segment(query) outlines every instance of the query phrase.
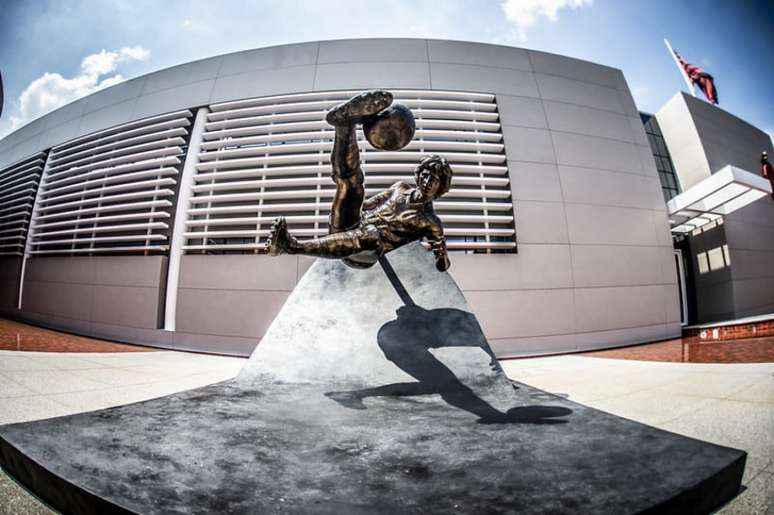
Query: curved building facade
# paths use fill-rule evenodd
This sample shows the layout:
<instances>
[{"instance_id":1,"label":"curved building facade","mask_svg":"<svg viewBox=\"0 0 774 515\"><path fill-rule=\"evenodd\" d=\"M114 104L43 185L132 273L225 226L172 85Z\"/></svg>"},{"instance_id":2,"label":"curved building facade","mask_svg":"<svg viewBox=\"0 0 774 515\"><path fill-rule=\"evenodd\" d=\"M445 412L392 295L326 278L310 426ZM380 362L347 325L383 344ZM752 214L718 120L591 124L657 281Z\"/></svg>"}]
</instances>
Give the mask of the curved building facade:
<instances>
[{"instance_id":1,"label":"curved building facade","mask_svg":"<svg viewBox=\"0 0 774 515\"><path fill-rule=\"evenodd\" d=\"M388 89L414 112L418 129L413 143L399 152L376 152L360 137L367 192L410 177L414 166L427 152L445 155L456 172L451 191L435 204L447 230L453 275L475 312L496 354L505 357L594 349L662 339L680 335L680 304L670 228L659 178L645 130L622 73L617 69L556 55L503 46L422 39L367 39L302 43L227 54L155 72L97 92L38 119L0 141L0 257L3 275L0 308L6 315L73 332L163 347L242 355L250 353L311 261L305 257L264 255L265 240L272 218L286 215L293 233L306 238L325 233L332 188L328 170L333 131L324 121L325 110L362 89Z\"/></svg>"}]
</instances>

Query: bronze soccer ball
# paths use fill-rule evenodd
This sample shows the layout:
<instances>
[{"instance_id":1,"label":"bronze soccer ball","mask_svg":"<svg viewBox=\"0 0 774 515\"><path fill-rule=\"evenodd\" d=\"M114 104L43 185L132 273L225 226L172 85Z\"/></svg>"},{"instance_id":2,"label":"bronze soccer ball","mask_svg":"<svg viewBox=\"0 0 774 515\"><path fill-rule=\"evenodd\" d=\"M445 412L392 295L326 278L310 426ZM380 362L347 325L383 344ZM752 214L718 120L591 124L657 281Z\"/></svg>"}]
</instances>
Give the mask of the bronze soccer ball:
<instances>
[{"instance_id":1,"label":"bronze soccer ball","mask_svg":"<svg viewBox=\"0 0 774 515\"><path fill-rule=\"evenodd\" d=\"M415 132L415 121L412 112L407 107L396 103L377 114L363 120L363 128L366 138L372 146L380 150L393 151L402 149L413 139Z\"/></svg>"}]
</instances>

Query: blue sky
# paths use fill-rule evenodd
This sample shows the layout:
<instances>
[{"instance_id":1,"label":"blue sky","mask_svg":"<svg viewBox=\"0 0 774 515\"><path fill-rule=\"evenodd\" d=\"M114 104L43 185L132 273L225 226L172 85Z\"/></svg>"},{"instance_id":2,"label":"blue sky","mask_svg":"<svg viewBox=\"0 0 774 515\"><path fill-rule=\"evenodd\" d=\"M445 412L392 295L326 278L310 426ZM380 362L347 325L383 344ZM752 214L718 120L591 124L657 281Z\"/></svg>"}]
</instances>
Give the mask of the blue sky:
<instances>
[{"instance_id":1,"label":"blue sky","mask_svg":"<svg viewBox=\"0 0 774 515\"><path fill-rule=\"evenodd\" d=\"M159 1L141 0L0 0L0 64L5 86L5 105L0 125L0 137L52 109L102 87L169 66L222 53L270 45L324 39L356 37L432 37L495 43L541 50L581 58L623 69L640 111L654 112L679 89L687 89L662 41L665 36L685 58L714 74L721 107L774 135L774 1L679 0L393 0L389 2L337 0L316 1L180 0Z\"/></svg>"}]
</instances>

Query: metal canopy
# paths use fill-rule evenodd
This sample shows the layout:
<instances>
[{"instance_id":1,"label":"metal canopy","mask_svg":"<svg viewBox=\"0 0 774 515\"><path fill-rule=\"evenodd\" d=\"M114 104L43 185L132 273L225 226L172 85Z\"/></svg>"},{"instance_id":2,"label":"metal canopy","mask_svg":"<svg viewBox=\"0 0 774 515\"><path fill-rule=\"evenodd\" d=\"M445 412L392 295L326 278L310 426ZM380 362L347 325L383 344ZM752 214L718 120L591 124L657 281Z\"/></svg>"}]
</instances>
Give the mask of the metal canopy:
<instances>
[{"instance_id":1,"label":"metal canopy","mask_svg":"<svg viewBox=\"0 0 774 515\"><path fill-rule=\"evenodd\" d=\"M681 194L671 199L667 204L667 208L673 233L687 233L733 212L771 193L772 189L768 180L756 174L728 165Z\"/></svg>"}]
</instances>

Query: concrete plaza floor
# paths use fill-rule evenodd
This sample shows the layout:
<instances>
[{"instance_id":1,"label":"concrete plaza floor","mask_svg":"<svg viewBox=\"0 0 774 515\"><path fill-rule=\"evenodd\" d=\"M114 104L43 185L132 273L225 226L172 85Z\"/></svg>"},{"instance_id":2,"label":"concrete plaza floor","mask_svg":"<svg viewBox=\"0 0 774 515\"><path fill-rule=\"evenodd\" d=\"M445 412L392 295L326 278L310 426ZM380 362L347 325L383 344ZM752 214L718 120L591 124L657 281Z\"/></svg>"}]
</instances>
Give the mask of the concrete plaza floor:
<instances>
[{"instance_id":1,"label":"concrete plaza floor","mask_svg":"<svg viewBox=\"0 0 774 515\"><path fill-rule=\"evenodd\" d=\"M746 450L749 455L743 483L747 489L719 512L725 514L749 514L774 513L774 363L738 364L705 364L648 362L575 356L552 357L503 361L502 365L511 378L605 411L667 430L708 441ZM103 353L57 353L0 351L0 424L26 421L87 411L139 401L205 385L233 377L244 363L243 359L173 352ZM35 514L51 512L0 471L0 514Z\"/></svg>"}]
</instances>

